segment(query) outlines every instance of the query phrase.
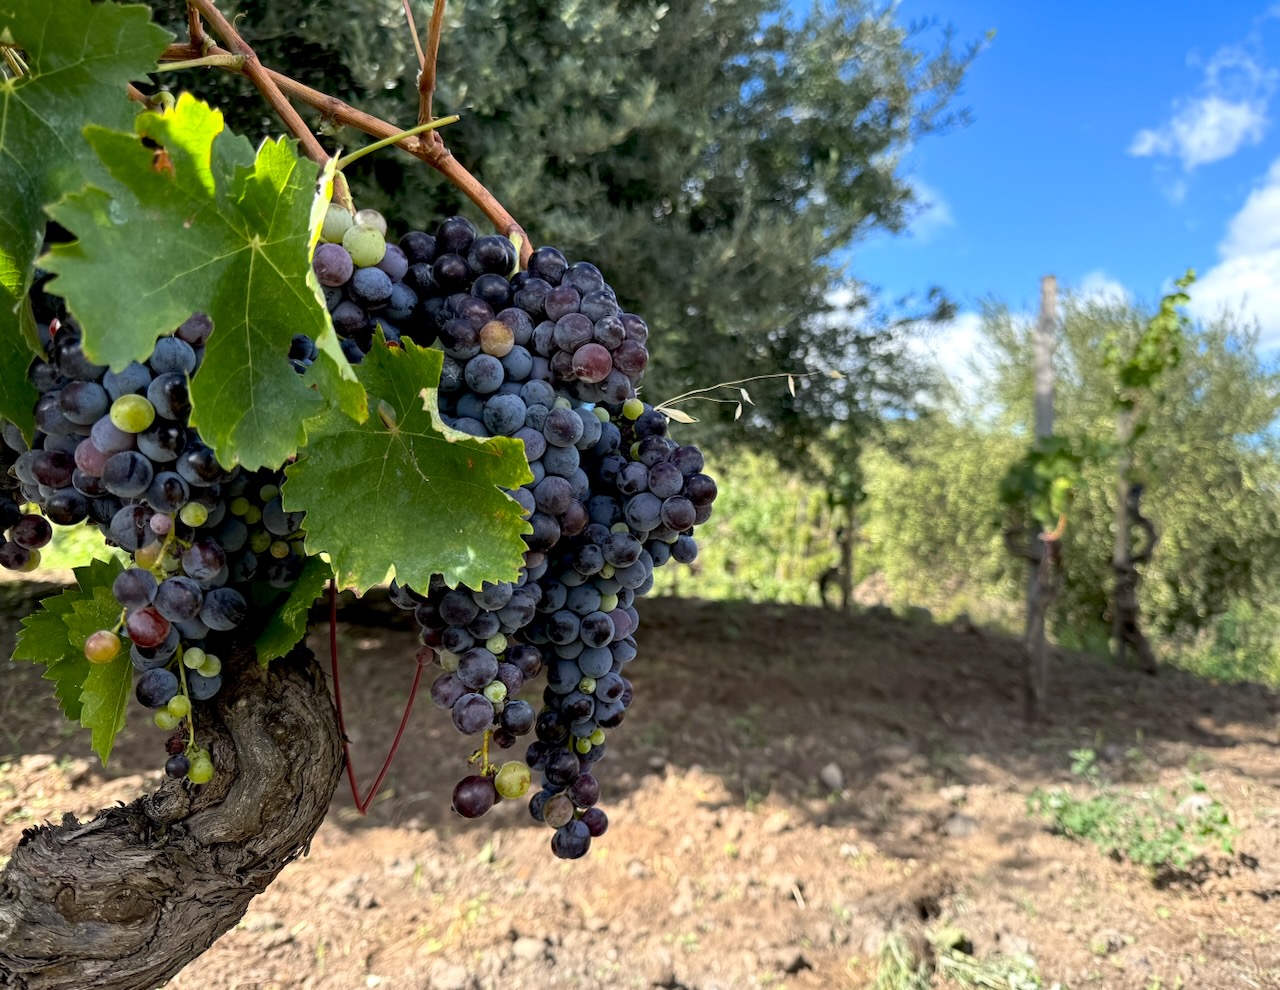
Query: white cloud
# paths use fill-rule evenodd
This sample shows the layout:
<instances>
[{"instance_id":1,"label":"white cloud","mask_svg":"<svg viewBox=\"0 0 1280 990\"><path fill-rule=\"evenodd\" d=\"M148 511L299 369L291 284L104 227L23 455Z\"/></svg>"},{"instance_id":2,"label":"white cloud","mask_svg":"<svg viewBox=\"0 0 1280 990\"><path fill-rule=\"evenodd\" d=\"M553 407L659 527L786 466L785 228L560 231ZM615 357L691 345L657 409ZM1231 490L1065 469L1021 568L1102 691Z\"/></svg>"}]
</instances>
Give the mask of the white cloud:
<instances>
[{"instance_id":1,"label":"white cloud","mask_svg":"<svg viewBox=\"0 0 1280 990\"><path fill-rule=\"evenodd\" d=\"M933 240L939 233L955 224L954 216L948 203L939 192L919 179L915 179L912 183L914 193L918 206L909 223L909 232L919 243L927 243Z\"/></svg>"},{"instance_id":2,"label":"white cloud","mask_svg":"<svg viewBox=\"0 0 1280 990\"><path fill-rule=\"evenodd\" d=\"M990 368L990 358L985 349L986 338L983 332L981 314L975 311L961 311L951 322L932 325L927 332L911 337L908 347L922 362L939 370L948 378L966 401L976 405L986 379L984 371Z\"/></svg>"},{"instance_id":3,"label":"white cloud","mask_svg":"<svg viewBox=\"0 0 1280 990\"><path fill-rule=\"evenodd\" d=\"M1219 262L1202 275L1190 289L1191 302L1188 308L1198 318L1212 318L1227 310L1258 321L1264 349L1280 347L1280 158L1272 164L1264 182L1250 193L1242 207L1230 221L1226 234L1218 248Z\"/></svg>"},{"instance_id":4,"label":"white cloud","mask_svg":"<svg viewBox=\"0 0 1280 990\"><path fill-rule=\"evenodd\" d=\"M1124 285L1101 270L1094 270L1083 276L1076 290L1078 295L1088 301L1128 303L1132 301L1132 295Z\"/></svg>"},{"instance_id":5,"label":"white cloud","mask_svg":"<svg viewBox=\"0 0 1280 990\"><path fill-rule=\"evenodd\" d=\"M1245 146L1257 144L1262 138L1268 123L1268 104L1276 83L1276 72L1265 69L1241 47L1231 46L1219 50L1206 64L1200 95L1173 101L1174 113L1168 121L1158 127L1139 130L1131 142L1127 152L1138 157L1165 156L1178 158L1186 171L1229 157Z\"/></svg>"}]
</instances>

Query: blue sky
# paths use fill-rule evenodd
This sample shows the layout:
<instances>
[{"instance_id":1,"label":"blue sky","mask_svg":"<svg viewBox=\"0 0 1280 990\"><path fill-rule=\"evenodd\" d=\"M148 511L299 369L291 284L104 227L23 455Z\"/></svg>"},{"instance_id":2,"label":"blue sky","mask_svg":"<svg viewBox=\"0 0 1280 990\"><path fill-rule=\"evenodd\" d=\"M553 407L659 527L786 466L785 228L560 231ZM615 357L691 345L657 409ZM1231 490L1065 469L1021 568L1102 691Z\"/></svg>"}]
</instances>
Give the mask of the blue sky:
<instances>
[{"instance_id":1,"label":"blue sky","mask_svg":"<svg viewBox=\"0 0 1280 990\"><path fill-rule=\"evenodd\" d=\"M1202 279L1193 290L1193 314L1209 316L1230 304L1259 320L1266 350L1280 349L1280 82L1280 4L1237 2L1167 4L1082 0L1070 5L991 0L903 0L903 20L934 18L955 26L961 39L978 39L990 28L997 34L972 67L959 100L974 116L966 129L924 140L911 150L905 167L931 206L918 214L907 237L875 237L853 248L851 272L895 297L938 283L962 305L955 339L971 332L978 301L992 295L1021 310L1035 308L1040 275L1052 273L1067 287L1092 292L1120 291L1151 301L1189 266Z\"/></svg>"}]
</instances>

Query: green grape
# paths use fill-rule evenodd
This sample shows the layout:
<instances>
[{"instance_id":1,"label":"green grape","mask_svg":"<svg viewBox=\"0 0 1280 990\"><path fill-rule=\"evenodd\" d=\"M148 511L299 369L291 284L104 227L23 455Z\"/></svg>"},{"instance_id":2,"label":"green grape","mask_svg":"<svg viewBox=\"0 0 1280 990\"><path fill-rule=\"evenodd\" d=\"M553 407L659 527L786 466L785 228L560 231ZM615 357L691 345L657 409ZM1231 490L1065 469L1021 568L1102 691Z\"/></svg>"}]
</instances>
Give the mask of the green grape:
<instances>
[{"instance_id":1,"label":"green grape","mask_svg":"<svg viewBox=\"0 0 1280 990\"><path fill-rule=\"evenodd\" d=\"M203 663L197 668L197 672L206 677L212 677L216 676L221 672L222 666L220 658L214 655L207 654Z\"/></svg>"},{"instance_id":2,"label":"green grape","mask_svg":"<svg viewBox=\"0 0 1280 990\"><path fill-rule=\"evenodd\" d=\"M496 655L501 655L505 650L507 646L507 639L505 635L497 633L485 641L485 648L490 652Z\"/></svg>"},{"instance_id":3,"label":"green grape","mask_svg":"<svg viewBox=\"0 0 1280 990\"><path fill-rule=\"evenodd\" d=\"M585 755L586 753L590 752L592 745L590 738L577 738L574 743L574 747L577 753Z\"/></svg>"},{"instance_id":4,"label":"green grape","mask_svg":"<svg viewBox=\"0 0 1280 990\"><path fill-rule=\"evenodd\" d=\"M156 711L153 718L156 726L162 730L167 731L171 731L177 727L180 720L165 708Z\"/></svg>"},{"instance_id":5,"label":"green grape","mask_svg":"<svg viewBox=\"0 0 1280 990\"><path fill-rule=\"evenodd\" d=\"M175 717L180 719L185 717L191 713L191 704L189 700L185 695L180 694L173 697L166 706L169 713Z\"/></svg>"},{"instance_id":6,"label":"green grape","mask_svg":"<svg viewBox=\"0 0 1280 990\"><path fill-rule=\"evenodd\" d=\"M579 681L578 689L584 693L589 695L595 692L597 682L595 677L585 676Z\"/></svg>"},{"instance_id":7,"label":"green grape","mask_svg":"<svg viewBox=\"0 0 1280 990\"><path fill-rule=\"evenodd\" d=\"M629 399L623 404L622 411L623 416L631 420L637 419L644 411L644 403L639 399L634 397Z\"/></svg>"},{"instance_id":8,"label":"green grape","mask_svg":"<svg viewBox=\"0 0 1280 990\"><path fill-rule=\"evenodd\" d=\"M345 233L355 222L351 213L340 205L331 203L328 208L322 225L321 236L324 241L340 244Z\"/></svg>"},{"instance_id":9,"label":"green grape","mask_svg":"<svg viewBox=\"0 0 1280 990\"><path fill-rule=\"evenodd\" d=\"M386 219L380 212L370 209L362 209L355 214L354 222L358 225L363 225L375 228L381 237L385 239L388 228Z\"/></svg>"},{"instance_id":10,"label":"green grape","mask_svg":"<svg viewBox=\"0 0 1280 990\"><path fill-rule=\"evenodd\" d=\"M378 264L385 255L386 245L383 234L374 226L358 224L349 229L344 235L342 241L343 247L350 253L355 264L360 267L370 267Z\"/></svg>"},{"instance_id":11,"label":"green grape","mask_svg":"<svg viewBox=\"0 0 1280 990\"><path fill-rule=\"evenodd\" d=\"M135 434L143 432L155 422L156 414L155 407L144 396L136 394L125 394L113 402L109 413L112 424L121 431Z\"/></svg>"},{"instance_id":12,"label":"green grape","mask_svg":"<svg viewBox=\"0 0 1280 990\"><path fill-rule=\"evenodd\" d=\"M287 542L282 540L276 540L271 544L269 549L271 556L277 559L283 559L289 556L291 552L291 548Z\"/></svg>"},{"instance_id":13,"label":"green grape","mask_svg":"<svg viewBox=\"0 0 1280 990\"><path fill-rule=\"evenodd\" d=\"M252 532L249 539L250 549L256 554L260 554L266 552L274 540L273 536L268 532L264 530L260 530Z\"/></svg>"},{"instance_id":14,"label":"green grape","mask_svg":"<svg viewBox=\"0 0 1280 990\"><path fill-rule=\"evenodd\" d=\"M204 784L211 780L214 774L214 768L211 760L206 754L198 754L192 758L190 768L187 775L189 780L194 784Z\"/></svg>"},{"instance_id":15,"label":"green grape","mask_svg":"<svg viewBox=\"0 0 1280 990\"><path fill-rule=\"evenodd\" d=\"M207 655L204 650L198 647L190 647L183 653L182 662L186 668L198 670L201 665L205 663Z\"/></svg>"},{"instance_id":16,"label":"green grape","mask_svg":"<svg viewBox=\"0 0 1280 990\"><path fill-rule=\"evenodd\" d=\"M27 560L18 570L24 573L32 572L41 566L41 552L37 549L29 550L29 556Z\"/></svg>"},{"instance_id":17,"label":"green grape","mask_svg":"<svg viewBox=\"0 0 1280 990\"><path fill-rule=\"evenodd\" d=\"M518 761L505 762L499 769L494 780L495 788L500 796L506 799L513 800L522 797L527 791L530 785L531 775L530 769L525 763Z\"/></svg>"},{"instance_id":18,"label":"green grape","mask_svg":"<svg viewBox=\"0 0 1280 990\"><path fill-rule=\"evenodd\" d=\"M279 487L275 485L264 485L259 492L259 498L263 504L268 503L280 495L281 491Z\"/></svg>"},{"instance_id":19,"label":"green grape","mask_svg":"<svg viewBox=\"0 0 1280 990\"><path fill-rule=\"evenodd\" d=\"M201 503L189 502L179 510L179 517L182 523L193 528L201 527L207 520L209 513L208 508Z\"/></svg>"},{"instance_id":20,"label":"green grape","mask_svg":"<svg viewBox=\"0 0 1280 990\"><path fill-rule=\"evenodd\" d=\"M602 422L608 422L610 417L608 411L603 407L597 405L592 411L596 418Z\"/></svg>"},{"instance_id":21,"label":"green grape","mask_svg":"<svg viewBox=\"0 0 1280 990\"><path fill-rule=\"evenodd\" d=\"M503 682L495 680L487 685L483 690L483 695L492 703L496 704L506 698L507 694L507 687Z\"/></svg>"},{"instance_id":22,"label":"green grape","mask_svg":"<svg viewBox=\"0 0 1280 990\"><path fill-rule=\"evenodd\" d=\"M453 672L457 670L459 662L459 656L446 650L440 650L438 653L438 658L441 668L446 672Z\"/></svg>"},{"instance_id":23,"label":"green grape","mask_svg":"<svg viewBox=\"0 0 1280 990\"><path fill-rule=\"evenodd\" d=\"M617 608L619 601L617 594L605 594L601 596L601 603L598 610L606 613L611 612Z\"/></svg>"},{"instance_id":24,"label":"green grape","mask_svg":"<svg viewBox=\"0 0 1280 990\"><path fill-rule=\"evenodd\" d=\"M572 404L569 399L559 395L554 401L553 408L558 409L572 409Z\"/></svg>"},{"instance_id":25,"label":"green grape","mask_svg":"<svg viewBox=\"0 0 1280 990\"><path fill-rule=\"evenodd\" d=\"M233 515L240 516L244 516L249 509L251 504L247 498L243 496L237 496L228 503L228 508Z\"/></svg>"},{"instance_id":26,"label":"green grape","mask_svg":"<svg viewBox=\"0 0 1280 990\"><path fill-rule=\"evenodd\" d=\"M592 745L598 746L604 743L606 738L605 730L597 727L588 738Z\"/></svg>"},{"instance_id":27,"label":"green grape","mask_svg":"<svg viewBox=\"0 0 1280 990\"><path fill-rule=\"evenodd\" d=\"M248 525L254 525L260 521L262 517L262 512L260 508L254 505L250 505L246 511L242 515L242 520Z\"/></svg>"},{"instance_id":28,"label":"green grape","mask_svg":"<svg viewBox=\"0 0 1280 990\"><path fill-rule=\"evenodd\" d=\"M599 576L606 579L614 577L615 569L613 565L607 563L603 565Z\"/></svg>"}]
</instances>

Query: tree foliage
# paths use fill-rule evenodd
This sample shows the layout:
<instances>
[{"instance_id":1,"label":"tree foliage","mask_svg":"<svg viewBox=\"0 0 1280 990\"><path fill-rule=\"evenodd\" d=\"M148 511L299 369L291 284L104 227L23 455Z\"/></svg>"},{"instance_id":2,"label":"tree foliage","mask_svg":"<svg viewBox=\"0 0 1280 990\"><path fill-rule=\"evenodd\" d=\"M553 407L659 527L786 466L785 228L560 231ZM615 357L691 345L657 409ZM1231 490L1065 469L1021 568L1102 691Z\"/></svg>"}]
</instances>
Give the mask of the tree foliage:
<instances>
[{"instance_id":1,"label":"tree foliage","mask_svg":"<svg viewBox=\"0 0 1280 990\"><path fill-rule=\"evenodd\" d=\"M656 401L692 388L774 372L839 369L861 344L847 322L818 319L846 278L834 256L874 229L902 230L915 204L901 161L909 143L965 121L951 106L974 50L902 25L896 10L857 0L825 0L801 20L775 0L698 3L479 0L449 7L435 106L464 116L447 136L457 158L479 174L538 241L558 243L608 269L625 306L640 308L657 328L648 396ZM414 91L417 64L399 0L341 0L321 5L275 0L244 0L234 6L240 30L267 63L388 119L404 119ZM351 168L359 201L405 218L465 212L457 193L402 156L389 154ZM799 384L812 398L798 406L779 382L753 390L754 412L727 434L748 442L765 431L808 440L828 429L834 408L850 397L840 380L821 373ZM183 81L224 100L244 90L240 79L208 73ZM269 126L258 102L246 100L235 125L252 130ZM164 0L157 7L175 31L184 24L182 3ZM732 408L706 405L696 416L731 423ZM418 3L418 23L425 26L427 6Z\"/></svg>"}]
</instances>

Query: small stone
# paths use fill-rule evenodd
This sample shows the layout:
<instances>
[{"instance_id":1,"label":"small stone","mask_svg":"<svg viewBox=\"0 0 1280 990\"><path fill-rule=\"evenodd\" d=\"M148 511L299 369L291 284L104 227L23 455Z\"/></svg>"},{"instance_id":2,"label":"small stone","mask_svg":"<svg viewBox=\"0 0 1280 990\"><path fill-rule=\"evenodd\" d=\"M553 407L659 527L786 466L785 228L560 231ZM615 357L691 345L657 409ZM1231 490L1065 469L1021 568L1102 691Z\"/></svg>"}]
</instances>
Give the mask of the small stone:
<instances>
[{"instance_id":1,"label":"small stone","mask_svg":"<svg viewBox=\"0 0 1280 990\"><path fill-rule=\"evenodd\" d=\"M952 814L943 824L940 830L946 835L953 838L967 838L973 835L979 828L979 821L972 816L960 813Z\"/></svg>"},{"instance_id":2,"label":"small stone","mask_svg":"<svg viewBox=\"0 0 1280 990\"><path fill-rule=\"evenodd\" d=\"M527 961L532 961L546 958L546 943L541 939L523 936L516 939L512 946L512 952L515 957Z\"/></svg>"},{"instance_id":3,"label":"small stone","mask_svg":"<svg viewBox=\"0 0 1280 990\"><path fill-rule=\"evenodd\" d=\"M283 927L283 922L275 915L268 912L248 912L241 921L240 926L245 930L251 932L264 932L276 930Z\"/></svg>"},{"instance_id":4,"label":"small stone","mask_svg":"<svg viewBox=\"0 0 1280 990\"><path fill-rule=\"evenodd\" d=\"M442 965L433 971L428 987L432 990L471 990L476 984L465 966L458 965Z\"/></svg>"},{"instance_id":5,"label":"small stone","mask_svg":"<svg viewBox=\"0 0 1280 990\"><path fill-rule=\"evenodd\" d=\"M830 791L838 793L844 790L844 778L843 773L839 765L833 761L824 766L819 772L819 781Z\"/></svg>"},{"instance_id":6,"label":"small stone","mask_svg":"<svg viewBox=\"0 0 1280 990\"><path fill-rule=\"evenodd\" d=\"M776 835L791 829L791 824L790 815L785 811L780 810L770 814L761 827L762 832L767 835Z\"/></svg>"},{"instance_id":7,"label":"small stone","mask_svg":"<svg viewBox=\"0 0 1280 990\"><path fill-rule=\"evenodd\" d=\"M856 844L848 843L842 843L839 849L839 855L844 858L853 859L857 859L861 854L861 850Z\"/></svg>"}]
</instances>

